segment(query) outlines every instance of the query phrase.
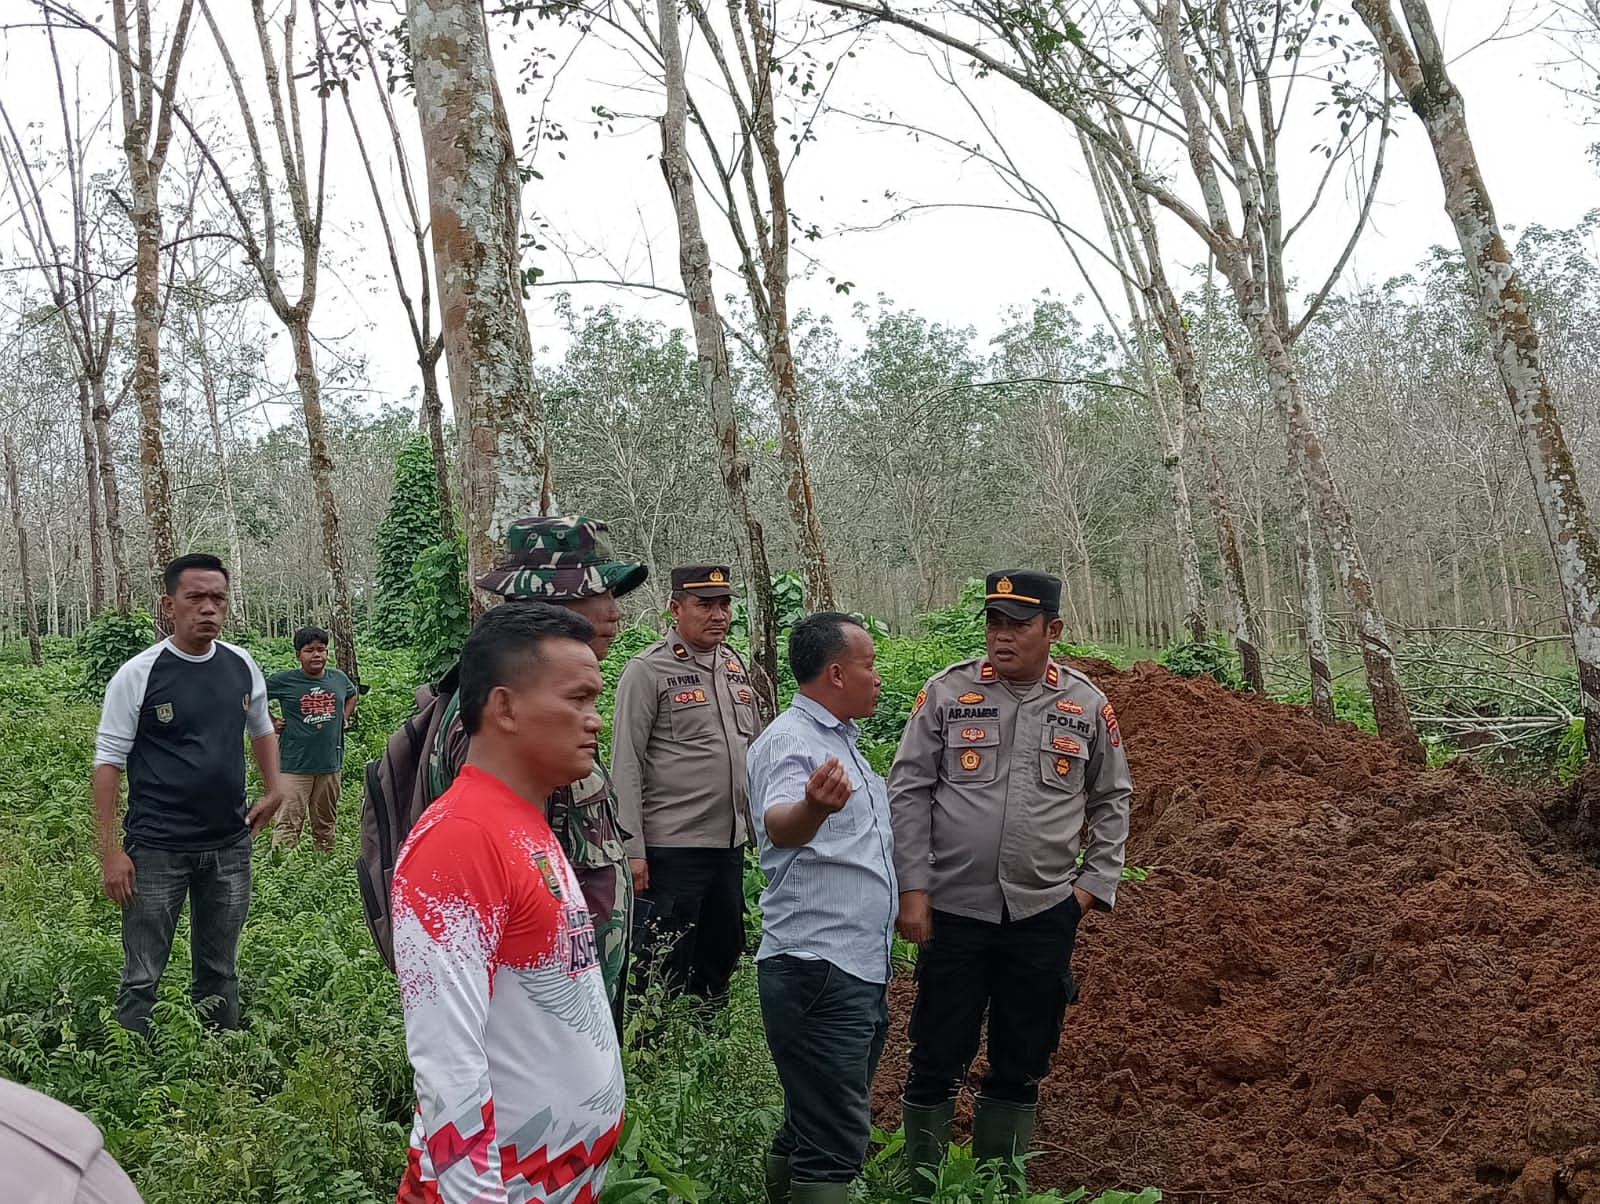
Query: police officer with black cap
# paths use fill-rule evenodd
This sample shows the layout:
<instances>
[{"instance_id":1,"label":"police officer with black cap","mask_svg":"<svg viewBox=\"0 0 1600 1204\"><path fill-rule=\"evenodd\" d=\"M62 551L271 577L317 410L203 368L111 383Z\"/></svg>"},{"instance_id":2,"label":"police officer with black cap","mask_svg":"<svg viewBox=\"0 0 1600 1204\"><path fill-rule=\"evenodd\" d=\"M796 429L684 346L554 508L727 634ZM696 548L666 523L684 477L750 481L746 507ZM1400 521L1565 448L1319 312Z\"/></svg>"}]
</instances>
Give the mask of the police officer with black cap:
<instances>
[{"instance_id":1,"label":"police officer with black cap","mask_svg":"<svg viewBox=\"0 0 1600 1204\"><path fill-rule=\"evenodd\" d=\"M690 565L671 569L671 627L664 638L630 660L618 682L613 715L612 771L624 829L633 834L626 844L636 891L636 939L648 944L650 928L657 933L655 961L668 981L715 1006L720 1005L744 945L743 860L751 833L746 780L746 751L762 726L755 686L743 657L724 642L731 626L732 574L727 565Z\"/></svg>"},{"instance_id":2,"label":"police officer with black cap","mask_svg":"<svg viewBox=\"0 0 1600 1204\"><path fill-rule=\"evenodd\" d=\"M912 1048L904 1093L905 1155L915 1189L924 1193L948 1144L954 1102L977 1050L988 1011L988 1068L975 1106L972 1149L979 1160L1009 1159L1028 1150L1039 1088L1060 1036L1065 1008L1077 994L1069 967L1079 921L1087 910L1112 908L1123 867L1131 784L1117 719L1107 698L1087 677L1050 660L1050 647L1061 636L1059 577L1015 569L986 579L986 657L955 664L932 677L918 696L888 779L902 936L921 945L910 1029Z\"/></svg>"}]
</instances>

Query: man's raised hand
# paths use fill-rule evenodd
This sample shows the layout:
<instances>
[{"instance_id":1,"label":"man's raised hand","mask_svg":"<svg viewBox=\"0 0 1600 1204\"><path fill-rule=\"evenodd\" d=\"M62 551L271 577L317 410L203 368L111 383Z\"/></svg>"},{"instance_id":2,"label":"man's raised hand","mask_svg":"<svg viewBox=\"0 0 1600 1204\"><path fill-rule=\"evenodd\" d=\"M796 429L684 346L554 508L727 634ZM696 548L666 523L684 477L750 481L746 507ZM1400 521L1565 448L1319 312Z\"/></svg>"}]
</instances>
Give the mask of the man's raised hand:
<instances>
[{"instance_id":1,"label":"man's raised hand","mask_svg":"<svg viewBox=\"0 0 1600 1204\"><path fill-rule=\"evenodd\" d=\"M835 814L844 808L852 792L849 775L837 757L830 757L825 763L812 773L806 785L805 801L808 806L828 814Z\"/></svg>"}]
</instances>

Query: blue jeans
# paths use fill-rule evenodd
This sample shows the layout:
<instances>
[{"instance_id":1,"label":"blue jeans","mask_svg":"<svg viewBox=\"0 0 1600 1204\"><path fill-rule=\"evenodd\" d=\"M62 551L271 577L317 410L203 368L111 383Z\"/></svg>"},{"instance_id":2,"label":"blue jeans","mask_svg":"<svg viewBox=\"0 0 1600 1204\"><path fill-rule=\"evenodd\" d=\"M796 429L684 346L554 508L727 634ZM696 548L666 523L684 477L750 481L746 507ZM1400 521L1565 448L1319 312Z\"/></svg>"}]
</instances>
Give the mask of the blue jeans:
<instances>
[{"instance_id":1,"label":"blue jeans","mask_svg":"<svg viewBox=\"0 0 1600 1204\"><path fill-rule=\"evenodd\" d=\"M192 997L214 1028L234 1029L239 1026L237 949L250 904L252 842L247 834L232 845L205 851L164 850L135 844L127 850L134 864L134 895L122 911L122 934L125 959L116 1004L116 1019L125 1029L145 1034L160 980L169 959L176 929L186 896L191 904Z\"/></svg>"},{"instance_id":2,"label":"blue jeans","mask_svg":"<svg viewBox=\"0 0 1600 1204\"><path fill-rule=\"evenodd\" d=\"M826 961L779 955L758 962L758 987L766 1037L784 1093L784 1119L773 1140L772 1153L788 1159L792 1178L798 1182L848 1182L861 1172L872 1131L870 1088L888 1033L886 985L858 979Z\"/></svg>"}]
</instances>

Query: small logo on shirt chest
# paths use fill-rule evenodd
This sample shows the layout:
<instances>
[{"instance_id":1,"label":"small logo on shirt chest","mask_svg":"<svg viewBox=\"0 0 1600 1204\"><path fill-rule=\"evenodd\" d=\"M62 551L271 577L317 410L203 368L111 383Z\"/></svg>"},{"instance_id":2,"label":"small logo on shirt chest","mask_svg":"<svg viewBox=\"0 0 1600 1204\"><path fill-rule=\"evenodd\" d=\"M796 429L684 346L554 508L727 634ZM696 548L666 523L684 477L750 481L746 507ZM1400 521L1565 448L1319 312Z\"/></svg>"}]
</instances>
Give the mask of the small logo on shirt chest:
<instances>
[{"instance_id":1,"label":"small logo on shirt chest","mask_svg":"<svg viewBox=\"0 0 1600 1204\"><path fill-rule=\"evenodd\" d=\"M975 742L983 740L986 736L986 730L981 727L967 727L962 729L961 734L962 739L971 742Z\"/></svg>"},{"instance_id":2,"label":"small logo on shirt chest","mask_svg":"<svg viewBox=\"0 0 1600 1204\"><path fill-rule=\"evenodd\" d=\"M174 710L173 705L169 702L157 704L155 711L155 715L158 721L163 724L167 724L171 722L174 716Z\"/></svg>"},{"instance_id":3,"label":"small logo on shirt chest","mask_svg":"<svg viewBox=\"0 0 1600 1204\"><path fill-rule=\"evenodd\" d=\"M963 770L970 772L978 769L982 762L982 755L975 749L967 749L961 754L959 762Z\"/></svg>"}]
</instances>

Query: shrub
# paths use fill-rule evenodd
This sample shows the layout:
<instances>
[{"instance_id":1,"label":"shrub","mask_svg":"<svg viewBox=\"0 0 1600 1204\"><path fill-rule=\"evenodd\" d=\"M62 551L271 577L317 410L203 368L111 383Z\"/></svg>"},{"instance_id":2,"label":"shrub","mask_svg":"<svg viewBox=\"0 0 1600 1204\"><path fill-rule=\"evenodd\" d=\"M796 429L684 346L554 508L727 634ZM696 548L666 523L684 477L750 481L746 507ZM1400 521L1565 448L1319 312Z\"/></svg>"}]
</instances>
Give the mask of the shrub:
<instances>
[{"instance_id":1,"label":"shrub","mask_svg":"<svg viewBox=\"0 0 1600 1204\"><path fill-rule=\"evenodd\" d=\"M1186 639L1172 644L1161 653L1158 662L1179 676L1190 677L1209 675L1219 684L1234 689L1241 689L1244 683L1237 657L1224 636L1219 633L1204 641Z\"/></svg>"},{"instance_id":2,"label":"shrub","mask_svg":"<svg viewBox=\"0 0 1600 1204\"><path fill-rule=\"evenodd\" d=\"M156 635L152 616L142 608L125 613L109 609L96 617L78 638L78 654L83 664L82 686L86 694L95 695L102 693L110 679L121 665L153 643Z\"/></svg>"}]
</instances>

